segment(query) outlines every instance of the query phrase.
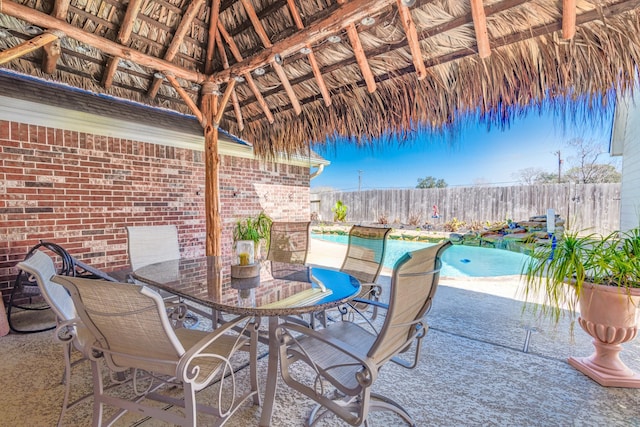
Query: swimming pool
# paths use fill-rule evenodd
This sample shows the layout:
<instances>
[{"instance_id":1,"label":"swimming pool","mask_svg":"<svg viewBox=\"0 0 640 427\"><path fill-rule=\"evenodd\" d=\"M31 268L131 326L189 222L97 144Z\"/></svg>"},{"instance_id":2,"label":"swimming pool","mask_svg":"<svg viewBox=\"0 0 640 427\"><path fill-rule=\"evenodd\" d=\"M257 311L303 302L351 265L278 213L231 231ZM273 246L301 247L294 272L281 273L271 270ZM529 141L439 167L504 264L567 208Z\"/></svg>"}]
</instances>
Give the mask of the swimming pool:
<instances>
[{"instance_id":1,"label":"swimming pool","mask_svg":"<svg viewBox=\"0 0 640 427\"><path fill-rule=\"evenodd\" d=\"M524 264L529 257L526 255L506 250L458 245L454 245L445 251L442 257L443 265L440 276L447 277L487 277L511 275L519 275ZM422 242L413 242L390 239L387 242L385 257L383 263L385 267L392 268L395 263L404 253L420 249L432 245L432 243ZM312 234L312 238L344 244L348 244L348 236L324 234Z\"/></svg>"}]
</instances>

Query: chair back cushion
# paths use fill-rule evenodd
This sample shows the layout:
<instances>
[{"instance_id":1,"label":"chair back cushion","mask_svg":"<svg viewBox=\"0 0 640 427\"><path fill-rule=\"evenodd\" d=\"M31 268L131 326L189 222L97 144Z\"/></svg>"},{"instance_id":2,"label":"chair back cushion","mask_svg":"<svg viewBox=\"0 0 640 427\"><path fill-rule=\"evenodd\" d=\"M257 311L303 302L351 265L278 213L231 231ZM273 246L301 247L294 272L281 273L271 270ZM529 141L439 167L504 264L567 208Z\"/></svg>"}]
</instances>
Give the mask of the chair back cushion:
<instances>
[{"instance_id":1,"label":"chair back cushion","mask_svg":"<svg viewBox=\"0 0 640 427\"><path fill-rule=\"evenodd\" d=\"M348 247L346 255L340 270L355 277L362 283L376 283L381 270L386 248L386 241L387 235L391 230L391 228L372 227L354 225L351 229L349 233Z\"/></svg>"},{"instance_id":2,"label":"chair back cushion","mask_svg":"<svg viewBox=\"0 0 640 427\"><path fill-rule=\"evenodd\" d=\"M52 309L59 320L64 321L70 320L76 318L76 313L73 302L66 290L61 285L54 283L49 279L56 274L56 268L52 258L40 250L35 250L28 258L17 264L18 268L31 275L35 278L41 293L46 302Z\"/></svg>"},{"instance_id":3,"label":"chair back cushion","mask_svg":"<svg viewBox=\"0 0 640 427\"><path fill-rule=\"evenodd\" d=\"M164 303L160 295L145 286L56 275L52 280L66 288L70 293L80 318L95 338L94 348L104 352L105 361L112 370L119 371L129 368L138 368L170 375L176 375L176 367L179 359L185 351L173 330L167 315Z\"/></svg>"},{"instance_id":4,"label":"chair back cushion","mask_svg":"<svg viewBox=\"0 0 640 427\"><path fill-rule=\"evenodd\" d=\"M128 251L130 266L134 271L147 265L180 258L180 251L177 228L175 225L164 225L160 226L132 226L126 227L128 235Z\"/></svg>"},{"instance_id":5,"label":"chair back cushion","mask_svg":"<svg viewBox=\"0 0 640 427\"><path fill-rule=\"evenodd\" d=\"M307 256L309 241L309 228L310 222L272 222L270 232L270 238L269 249L267 259L271 261L296 264L305 264Z\"/></svg>"},{"instance_id":6,"label":"chair back cushion","mask_svg":"<svg viewBox=\"0 0 640 427\"><path fill-rule=\"evenodd\" d=\"M442 243L416 251L407 253L398 260L394 268L390 290L389 307L384 323L379 334L368 355L379 363L382 363L402 350L411 343L414 337L419 333L426 333L426 331L419 331L417 325L429 310L437 287L441 265L441 255L451 244L450 240Z\"/></svg>"}]
</instances>

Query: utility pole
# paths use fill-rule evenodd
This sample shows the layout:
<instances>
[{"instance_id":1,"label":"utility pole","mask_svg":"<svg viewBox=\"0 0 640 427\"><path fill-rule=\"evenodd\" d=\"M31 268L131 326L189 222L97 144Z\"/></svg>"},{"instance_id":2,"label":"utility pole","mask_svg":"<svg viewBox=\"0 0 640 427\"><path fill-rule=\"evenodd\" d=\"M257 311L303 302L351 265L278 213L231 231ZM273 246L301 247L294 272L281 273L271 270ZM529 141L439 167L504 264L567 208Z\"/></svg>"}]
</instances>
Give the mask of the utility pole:
<instances>
[{"instance_id":1,"label":"utility pole","mask_svg":"<svg viewBox=\"0 0 640 427\"><path fill-rule=\"evenodd\" d=\"M361 186L362 176L361 176L363 171L362 170L358 170L358 192L362 191L361 190Z\"/></svg>"},{"instance_id":2,"label":"utility pole","mask_svg":"<svg viewBox=\"0 0 640 427\"><path fill-rule=\"evenodd\" d=\"M558 151L553 154L556 154L558 157L558 183L561 183L561 166L563 161L561 158L561 152L559 149Z\"/></svg>"}]
</instances>

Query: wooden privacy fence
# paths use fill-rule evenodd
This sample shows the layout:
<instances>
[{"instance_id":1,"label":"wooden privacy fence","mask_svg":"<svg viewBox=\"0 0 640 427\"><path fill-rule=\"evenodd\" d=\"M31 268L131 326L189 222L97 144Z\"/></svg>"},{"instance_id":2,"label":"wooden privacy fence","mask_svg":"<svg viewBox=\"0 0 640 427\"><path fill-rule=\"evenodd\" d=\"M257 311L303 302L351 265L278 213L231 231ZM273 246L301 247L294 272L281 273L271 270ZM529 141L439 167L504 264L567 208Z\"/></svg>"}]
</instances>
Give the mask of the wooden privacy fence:
<instances>
[{"instance_id":1,"label":"wooden privacy fence","mask_svg":"<svg viewBox=\"0 0 640 427\"><path fill-rule=\"evenodd\" d=\"M333 221L332 208L338 199L348 206L346 222L378 223L383 216L390 223L412 224L419 218L418 224L441 225L455 218L468 223L474 221L502 221L506 219L517 221L525 220L534 215L545 215L548 208L552 208L563 218L567 220L567 228L576 231L586 230L597 233L606 234L619 228L620 220L620 183L601 184L553 184L495 187L455 187L431 189L405 189L371 190L348 192L327 192L311 195L311 213L316 212L320 220ZM432 218L433 205L438 207L440 218Z\"/></svg>"}]
</instances>

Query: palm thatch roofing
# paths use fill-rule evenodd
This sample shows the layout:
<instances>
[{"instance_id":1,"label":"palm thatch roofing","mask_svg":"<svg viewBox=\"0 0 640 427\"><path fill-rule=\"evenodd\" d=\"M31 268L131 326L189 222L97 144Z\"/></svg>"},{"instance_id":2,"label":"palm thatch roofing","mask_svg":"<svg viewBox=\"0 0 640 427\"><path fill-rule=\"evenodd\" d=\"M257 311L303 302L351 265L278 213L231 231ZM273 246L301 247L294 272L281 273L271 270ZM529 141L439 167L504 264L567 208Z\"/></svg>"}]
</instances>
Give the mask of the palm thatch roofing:
<instances>
[{"instance_id":1,"label":"palm thatch roofing","mask_svg":"<svg viewBox=\"0 0 640 427\"><path fill-rule=\"evenodd\" d=\"M0 0L0 67L98 93L107 94L196 116L204 126L208 119L199 116L203 92L218 94L223 110L217 116L219 126L252 143L259 154L306 149L309 143L349 137L360 143L388 135L400 136L417 129L439 131L470 115L486 122L502 124L526 108L580 99L584 109L596 111L612 99L611 92L631 89L637 76L640 53L640 0L206 0Z\"/></svg>"}]
</instances>

